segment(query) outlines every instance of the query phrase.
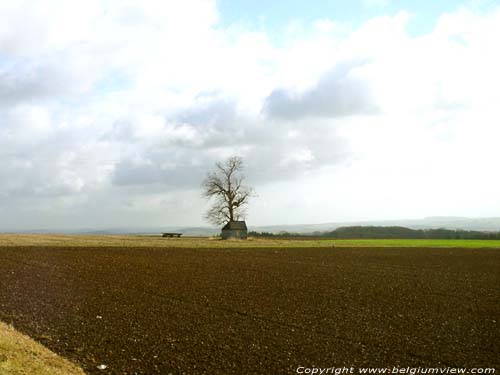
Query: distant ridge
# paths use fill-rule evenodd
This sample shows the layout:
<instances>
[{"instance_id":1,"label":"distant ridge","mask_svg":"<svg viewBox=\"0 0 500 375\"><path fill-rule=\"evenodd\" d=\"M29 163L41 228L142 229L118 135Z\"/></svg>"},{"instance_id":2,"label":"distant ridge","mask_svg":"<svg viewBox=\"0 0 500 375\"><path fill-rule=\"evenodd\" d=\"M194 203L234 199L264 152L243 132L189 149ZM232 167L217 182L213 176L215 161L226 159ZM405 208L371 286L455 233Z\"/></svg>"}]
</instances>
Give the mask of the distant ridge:
<instances>
[{"instance_id":1,"label":"distant ridge","mask_svg":"<svg viewBox=\"0 0 500 375\"><path fill-rule=\"evenodd\" d=\"M389 220L357 221L334 222L315 224L279 225L257 226L252 226L251 221L248 221L250 231L277 233L283 231L297 233L305 233L332 231L340 227L351 226L401 226L412 229L442 229L485 231L500 231L500 217L478 218L434 216L421 219ZM64 229L53 228L47 229L20 230L12 229L0 229L0 232L7 233L50 233L73 234L157 234L164 232L177 232L182 233L186 236L209 236L219 234L220 228L207 227L159 226L151 227L131 227Z\"/></svg>"},{"instance_id":2,"label":"distant ridge","mask_svg":"<svg viewBox=\"0 0 500 375\"><path fill-rule=\"evenodd\" d=\"M282 232L278 233L260 232L250 232L248 236L261 237L269 237L274 236L286 238L290 237L299 236L305 238L315 238L322 237L327 238L350 239L450 239L463 240L467 239L484 240L500 240L500 231L479 231L448 229L439 228L437 229L412 229L400 226L347 226L340 227L332 231L315 232L307 234L305 233L298 233Z\"/></svg>"},{"instance_id":3,"label":"distant ridge","mask_svg":"<svg viewBox=\"0 0 500 375\"><path fill-rule=\"evenodd\" d=\"M251 227L251 230L263 232L277 232L282 231L302 233L308 233L316 231L329 231L334 230L340 227L353 226L401 226L412 229L438 229L438 228L458 230L500 231L500 217L482 218L451 217L441 216L434 216L421 219L387 220L340 222L336 222L317 224L289 225L280 225Z\"/></svg>"}]
</instances>

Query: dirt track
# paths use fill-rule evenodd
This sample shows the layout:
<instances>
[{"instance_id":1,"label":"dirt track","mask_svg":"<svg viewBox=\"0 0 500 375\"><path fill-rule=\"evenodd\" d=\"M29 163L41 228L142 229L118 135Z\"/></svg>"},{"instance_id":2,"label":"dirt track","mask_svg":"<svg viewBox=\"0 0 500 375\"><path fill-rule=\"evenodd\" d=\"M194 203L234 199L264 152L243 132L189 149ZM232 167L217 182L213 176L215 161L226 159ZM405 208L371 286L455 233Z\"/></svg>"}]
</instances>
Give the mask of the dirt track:
<instances>
[{"instance_id":1,"label":"dirt track","mask_svg":"<svg viewBox=\"0 0 500 375\"><path fill-rule=\"evenodd\" d=\"M335 366L429 366L500 367L500 250L430 249L244 249L189 249L0 247L0 320L10 323L56 352L77 362L89 373L132 374L294 374L298 366L330 367ZM104 363L109 367L102 372L95 367Z\"/></svg>"}]
</instances>

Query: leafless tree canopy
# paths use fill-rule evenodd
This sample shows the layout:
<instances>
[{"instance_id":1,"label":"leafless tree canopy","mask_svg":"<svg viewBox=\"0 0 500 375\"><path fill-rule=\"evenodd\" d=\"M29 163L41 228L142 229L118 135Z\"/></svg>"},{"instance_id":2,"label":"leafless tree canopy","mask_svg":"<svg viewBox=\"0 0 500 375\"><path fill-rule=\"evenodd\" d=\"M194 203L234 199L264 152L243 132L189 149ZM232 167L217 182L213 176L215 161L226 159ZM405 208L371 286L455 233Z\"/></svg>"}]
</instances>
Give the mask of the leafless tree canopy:
<instances>
[{"instance_id":1,"label":"leafless tree canopy","mask_svg":"<svg viewBox=\"0 0 500 375\"><path fill-rule=\"evenodd\" d=\"M244 177L242 173L243 169L243 162L241 158L235 156L228 159L223 163L217 163L215 171L209 173L203 183L203 192L204 196L214 201L211 207L207 212L205 218L211 223L215 225L221 225L231 221L243 220L245 216L245 209L249 199L253 194L253 189L243 185Z\"/></svg>"}]
</instances>

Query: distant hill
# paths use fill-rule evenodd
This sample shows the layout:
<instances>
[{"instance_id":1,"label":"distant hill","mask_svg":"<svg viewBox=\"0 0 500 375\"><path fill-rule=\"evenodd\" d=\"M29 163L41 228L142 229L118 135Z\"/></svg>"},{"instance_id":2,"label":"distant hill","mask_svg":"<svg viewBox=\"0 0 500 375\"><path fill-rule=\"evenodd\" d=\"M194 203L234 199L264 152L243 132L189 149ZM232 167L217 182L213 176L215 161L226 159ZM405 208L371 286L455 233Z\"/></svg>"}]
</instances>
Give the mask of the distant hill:
<instances>
[{"instance_id":1,"label":"distant hill","mask_svg":"<svg viewBox=\"0 0 500 375\"><path fill-rule=\"evenodd\" d=\"M417 239L467 239L496 240L500 239L500 231L483 231L456 229L433 228L431 229L411 229L403 227L342 227L336 229L334 232L338 238L355 238L358 233L366 238L394 238ZM328 232L324 234L328 235Z\"/></svg>"},{"instance_id":2,"label":"distant hill","mask_svg":"<svg viewBox=\"0 0 500 375\"><path fill-rule=\"evenodd\" d=\"M461 239L496 240L500 240L500 231L475 231L456 229L414 229L398 226L350 226L346 227L340 227L332 231L318 232L313 232L313 234L300 234L285 232L274 234L266 232L250 232L248 236L261 237L279 236L278 237L308 236L343 239Z\"/></svg>"},{"instance_id":3,"label":"distant hill","mask_svg":"<svg viewBox=\"0 0 500 375\"><path fill-rule=\"evenodd\" d=\"M378 226L382 227L393 226L399 226L411 229L436 229L440 228L457 230L456 229L476 231L500 231L500 217L484 218L448 217L430 217L419 219L372 221L340 222L334 222L315 224L282 225L262 226L254 226L248 221L250 231L276 233L282 232L299 233L308 233L332 231L340 227L355 226ZM21 230L0 230L0 232L35 233L91 234L158 234L164 232L177 232L182 233L186 236L209 236L218 234L221 229L212 227L154 226L156 227L134 227L100 228L62 229L55 228L45 229Z\"/></svg>"},{"instance_id":4,"label":"distant hill","mask_svg":"<svg viewBox=\"0 0 500 375\"><path fill-rule=\"evenodd\" d=\"M250 226L250 230L254 230L260 232L266 232L277 233L281 231L300 233L305 233L331 231L341 227L352 226L399 226L414 229L435 229L439 228L484 231L500 231L500 217L486 218L447 217L429 217L422 219L388 220L378 221L335 222L318 224L288 225L258 226Z\"/></svg>"}]
</instances>

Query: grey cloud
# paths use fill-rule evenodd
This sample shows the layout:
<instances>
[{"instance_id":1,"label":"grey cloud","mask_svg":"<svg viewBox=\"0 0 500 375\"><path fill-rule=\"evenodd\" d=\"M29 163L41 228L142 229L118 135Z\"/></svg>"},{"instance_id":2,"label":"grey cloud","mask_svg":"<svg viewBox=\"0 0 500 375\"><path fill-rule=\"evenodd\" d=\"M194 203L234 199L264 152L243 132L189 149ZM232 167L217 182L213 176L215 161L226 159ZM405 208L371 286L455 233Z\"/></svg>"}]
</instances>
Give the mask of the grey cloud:
<instances>
[{"instance_id":1,"label":"grey cloud","mask_svg":"<svg viewBox=\"0 0 500 375\"><path fill-rule=\"evenodd\" d=\"M113 177L113 184L118 185L133 185L138 183L145 184L152 184L162 182L162 175L163 170L158 166L154 164L140 164L129 161L122 161L116 165Z\"/></svg>"},{"instance_id":2,"label":"grey cloud","mask_svg":"<svg viewBox=\"0 0 500 375\"><path fill-rule=\"evenodd\" d=\"M308 117L319 117L332 118L353 115L370 114L378 112L377 106L371 95L369 85L362 79L354 74L356 69L362 67L367 62L350 62L339 64L321 78L315 87L303 93L297 93L284 89L276 89L267 98L264 105L264 113L273 118L292 120Z\"/></svg>"},{"instance_id":3,"label":"grey cloud","mask_svg":"<svg viewBox=\"0 0 500 375\"><path fill-rule=\"evenodd\" d=\"M342 163L350 156L347 141L337 134L335 126L329 121L312 122L308 121L298 121L292 125L286 122L278 123L272 123L273 129L263 141L255 144L247 153L248 161L248 174L255 182L266 183L293 179L308 171ZM305 152L310 158L302 159ZM294 133L293 137L287 136L287 133Z\"/></svg>"},{"instance_id":4,"label":"grey cloud","mask_svg":"<svg viewBox=\"0 0 500 375\"><path fill-rule=\"evenodd\" d=\"M159 139L157 143L140 145L136 143L138 159L126 159L116 164L112 177L112 183L117 186L152 185L162 184L172 189L187 188L198 188L206 174L216 162L230 155L237 154L243 157L247 165L248 177L255 183L264 183L295 178L305 171L342 162L348 153L346 143L336 132L336 128L330 120L302 121L293 122L270 120L266 120L258 116L251 118L239 112L235 102L215 99L199 106L195 105L183 112L178 113L175 118L169 118L166 122L178 122L195 129L199 139L196 147L179 141L171 142L164 138Z\"/></svg>"},{"instance_id":5,"label":"grey cloud","mask_svg":"<svg viewBox=\"0 0 500 375\"><path fill-rule=\"evenodd\" d=\"M147 185L153 185L158 184L166 186L172 189L191 188L199 186L203 177L206 172L206 165L192 165L188 160L193 157L185 153L184 155L187 160L178 160L173 164L165 166L161 159L153 160L149 160L145 162L133 162L128 160L122 161L116 165L112 178L112 183L116 186ZM165 158L169 155L165 153Z\"/></svg>"},{"instance_id":6,"label":"grey cloud","mask_svg":"<svg viewBox=\"0 0 500 375\"><path fill-rule=\"evenodd\" d=\"M241 144L248 142L247 135L247 130L255 125L255 120L247 118L238 113L237 103L233 100L218 98L216 93L212 95L203 95L201 103L196 103L190 108L178 113L170 120L175 123L187 124L196 129L199 142L196 147L208 149Z\"/></svg>"},{"instance_id":7,"label":"grey cloud","mask_svg":"<svg viewBox=\"0 0 500 375\"><path fill-rule=\"evenodd\" d=\"M171 114L165 114L162 128L155 134L152 146L156 148L167 148L178 147L188 149L202 149L215 148L237 143L244 138L244 128L251 125L248 120L238 114L236 101L218 98L216 93L210 93L199 97L201 101L196 101L189 107ZM101 141L140 144L146 141L140 137L141 126L138 122L131 119L126 118L115 121L112 125L101 137Z\"/></svg>"},{"instance_id":8,"label":"grey cloud","mask_svg":"<svg viewBox=\"0 0 500 375\"><path fill-rule=\"evenodd\" d=\"M177 121L188 123L197 126L201 126L205 127L210 126L214 126L221 129L234 127L237 119L237 113L236 104L234 101L225 99L218 99L217 96L209 97L211 96L204 95L201 103L196 103L196 106L187 109L177 114Z\"/></svg>"},{"instance_id":9,"label":"grey cloud","mask_svg":"<svg viewBox=\"0 0 500 375\"><path fill-rule=\"evenodd\" d=\"M18 61L7 68L0 69L0 105L12 105L13 103L36 99L42 99L62 95L71 95L78 94L91 87L94 79L91 75L80 67L76 61L78 58L74 56L58 55L49 60L41 61L34 61L28 60Z\"/></svg>"},{"instance_id":10,"label":"grey cloud","mask_svg":"<svg viewBox=\"0 0 500 375\"><path fill-rule=\"evenodd\" d=\"M102 141L109 142L132 142L136 140L134 125L131 121L127 120L117 120L112 124L111 128L106 131L100 138Z\"/></svg>"},{"instance_id":11,"label":"grey cloud","mask_svg":"<svg viewBox=\"0 0 500 375\"><path fill-rule=\"evenodd\" d=\"M0 130L0 176L3 182L0 186L0 197L60 197L77 196L101 189L108 189L128 187L143 187L136 193L146 195L160 186L169 191L180 191L188 189L198 189L207 172L212 169L215 163L230 155L239 154L246 160L249 180L254 184L258 184L295 178L305 171L341 162L346 154L346 142L337 135L331 122L324 120L291 122L265 119L260 116L251 116L240 112L235 101L215 97L202 102L172 116L165 115L165 125L146 137L139 136L141 125L133 119L124 119L108 124L102 124L96 133L94 127L64 128L50 127L35 134L31 129L36 118L24 116L24 111L30 111L30 107L19 107L15 116L7 115L8 110L0 111L0 115L6 122Z\"/></svg>"},{"instance_id":12,"label":"grey cloud","mask_svg":"<svg viewBox=\"0 0 500 375\"><path fill-rule=\"evenodd\" d=\"M0 194L10 198L15 197L25 197L29 196L44 197L59 197L76 193L78 189L72 180L75 176L74 171L69 168L63 168L59 165L53 163L53 157L47 159L40 155L48 155L47 151L34 151L27 157L10 157L4 162L0 162L0 178L3 182L0 188Z\"/></svg>"},{"instance_id":13,"label":"grey cloud","mask_svg":"<svg viewBox=\"0 0 500 375\"><path fill-rule=\"evenodd\" d=\"M10 110L0 110L0 182L0 196L7 197L54 197L54 198L80 194L94 184L101 170L99 162L103 157L92 150L97 149L95 141L86 129L56 128L48 110L46 118L42 119L42 127L38 128L39 116L45 117L46 111L38 112L37 108L32 114L33 108L29 106L21 106Z\"/></svg>"},{"instance_id":14,"label":"grey cloud","mask_svg":"<svg viewBox=\"0 0 500 375\"><path fill-rule=\"evenodd\" d=\"M336 132L331 120L324 119L289 121L266 119L258 115L250 116L239 111L236 101L215 98L194 104L189 108L172 116L166 114L164 124L146 137L141 135L142 124L129 117L109 123L101 123L99 127L85 126L58 128L54 123L59 118L65 118L65 114L55 114L49 107L46 121L51 125L37 130L37 116L30 116L31 106L19 106L14 115L8 115L9 110L0 108L0 119L4 120L0 132L0 204L6 211L15 211L19 222L27 223L36 222L33 218L37 211L53 225L60 222L64 226L68 211L82 216L71 222L81 225L97 225L101 220L116 223L123 217L132 222L161 222L166 210L171 209L177 220L184 214L187 221L202 214L204 201L199 196L201 182L216 162L235 154L242 155L246 164L247 182L258 190L260 186L278 181L292 180L311 170L339 163L346 157L347 144ZM8 219L0 220L0 225L10 226ZM162 203L166 196L170 201Z\"/></svg>"}]
</instances>

